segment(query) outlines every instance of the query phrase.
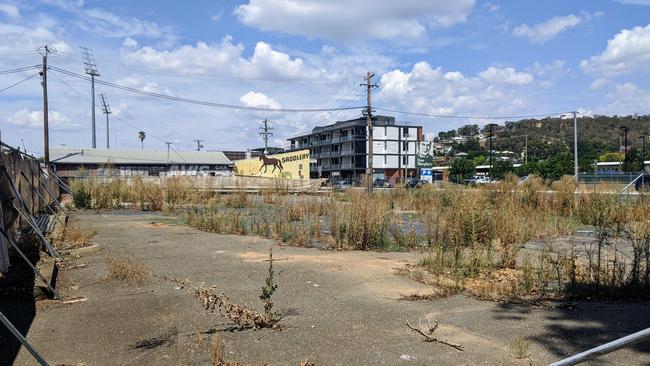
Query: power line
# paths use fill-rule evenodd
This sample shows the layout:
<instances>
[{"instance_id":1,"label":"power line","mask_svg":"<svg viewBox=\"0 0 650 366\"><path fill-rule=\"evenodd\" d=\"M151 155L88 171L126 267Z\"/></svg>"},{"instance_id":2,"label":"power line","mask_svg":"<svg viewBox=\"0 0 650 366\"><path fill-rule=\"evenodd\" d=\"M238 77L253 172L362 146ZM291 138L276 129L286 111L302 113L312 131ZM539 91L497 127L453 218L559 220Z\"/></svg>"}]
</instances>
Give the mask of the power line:
<instances>
[{"instance_id":1,"label":"power line","mask_svg":"<svg viewBox=\"0 0 650 366\"><path fill-rule=\"evenodd\" d=\"M0 89L0 93L18 85L39 75L36 73L24 79L6 87L2 89Z\"/></svg>"},{"instance_id":2,"label":"power line","mask_svg":"<svg viewBox=\"0 0 650 366\"><path fill-rule=\"evenodd\" d=\"M401 111L392 109L375 107L373 109L400 114L413 115L427 117L439 118L456 119L520 119L531 118L544 117L565 114L574 112L572 111L568 111L553 113L530 115L499 116L471 116L449 115L445 115L431 114L415 112Z\"/></svg>"},{"instance_id":3,"label":"power line","mask_svg":"<svg viewBox=\"0 0 650 366\"><path fill-rule=\"evenodd\" d=\"M39 64L37 65L28 66L12 69L4 70L0 71L0 75L4 75L14 73L26 71L34 69L37 69L42 67L43 66Z\"/></svg>"},{"instance_id":4,"label":"power line","mask_svg":"<svg viewBox=\"0 0 650 366\"><path fill-rule=\"evenodd\" d=\"M65 81L57 76L54 72L53 75L66 86L77 94L81 97L87 101L91 100L86 96L70 85ZM126 121L120 117L116 114L113 114L113 118L114 118L126 125L138 131L144 131L144 130ZM156 136L148 132L147 131L147 136L150 136L162 142L166 141L161 138Z\"/></svg>"},{"instance_id":5,"label":"power line","mask_svg":"<svg viewBox=\"0 0 650 366\"><path fill-rule=\"evenodd\" d=\"M275 112L297 113L308 112L334 111L358 109L363 107L333 108L305 108L301 109L285 108L254 107L228 104L212 102L182 97L177 97L159 93L149 92L135 88L125 86L101 80L95 80L96 83L106 86L143 95L169 100L199 105L229 109L254 111ZM51 69L64 74L86 80L91 80L91 78L63 69L54 66L50 66Z\"/></svg>"}]
</instances>

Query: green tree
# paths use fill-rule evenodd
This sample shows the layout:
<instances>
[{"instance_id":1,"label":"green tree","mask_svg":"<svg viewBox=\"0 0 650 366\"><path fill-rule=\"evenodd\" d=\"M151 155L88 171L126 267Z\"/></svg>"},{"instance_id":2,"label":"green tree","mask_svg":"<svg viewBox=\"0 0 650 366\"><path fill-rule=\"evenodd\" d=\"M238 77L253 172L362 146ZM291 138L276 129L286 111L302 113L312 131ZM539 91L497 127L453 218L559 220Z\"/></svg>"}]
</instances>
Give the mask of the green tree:
<instances>
[{"instance_id":1,"label":"green tree","mask_svg":"<svg viewBox=\"0 0 650 366\"><path fill-rule=\"evenodd\" d=\"M608 152L599 156L598 159L599 162L622 162L624 159L624 154L620 152Z\"/></svg>"},{"instance_id":2,"label":"green tree","mask_svg":"<svg viewBox=\"0 0 650 366\"><path fill-rule=\"evenodd\" d=\"M466 178L475 174L475 167L474 162L470 160L465 158L460 158L454 160L451 165L450 170L450 175L457 178L457 181L461 181Z\"/></svg>"},{"instance_id":3,"label":"green tree","mask_svg":"<svg viewBox=\"0 0 650 366\"><path fill-rule=\"evenodd\" d=\"M146 133L143 131L139 131L138 134L138 138L141 142L141 149L143 149L143 141L144 141L146 137Z\"/></svg>"},{"instance_id":4,"label":"green tree","mask_svg":"<svg viewBox=\"0 0 650 366\"><path fill-rule=\"evenodd\" d=\"M639 172L643 170L644 165L644 161L642 156L642 152L637 149L638 148L632 147L628 152L627 156L625 160L625 164L628 172Z\"/></svg>"},{"instance_id":5,"label":"green tree","mask_svg":"<svg viewBox=\"0 0 650 366\"><path fill-rule=\"evenodd\" d=\"M499 160L494 163L492 167L490 172L492 179L496 179L499 180L504 178L506 174L510 172L514 172L514 168L511 161L505 161Z\"/></svg>"},{"instance_id":6,"label":"green tree","mask_svg":"<svg viewBox=\"0 0 650 366\"><path fill-rule=\"evenodd\" d=\"M479 129L478 125L474 124L469 124L471 125L465 125L459 128L458 130L458 134L462 136L466 136L469 137L477 135L479 133Z\"/></svg>"}]
</instances>

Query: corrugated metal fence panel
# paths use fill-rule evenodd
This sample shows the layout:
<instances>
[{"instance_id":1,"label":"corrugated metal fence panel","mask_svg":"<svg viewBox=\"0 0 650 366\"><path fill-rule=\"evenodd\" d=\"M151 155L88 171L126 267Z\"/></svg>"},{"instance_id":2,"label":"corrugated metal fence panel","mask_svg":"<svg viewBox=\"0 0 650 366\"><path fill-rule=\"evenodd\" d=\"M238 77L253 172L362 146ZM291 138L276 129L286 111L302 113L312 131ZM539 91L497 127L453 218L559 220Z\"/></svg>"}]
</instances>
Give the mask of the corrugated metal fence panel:
<instances>
[{"instance_id":1,"label":"corrugated metal fence panel","mask_svg":"<svg viewBox=\"0 0 650 366\"><path fill-rule=\"evenodd\" d=\"M47 206L52 204L60 198L60 186L54 179L41 173L40 161L32 156L26 155L6 145L2 144L0 155L0 164L5 169L22 198L28 210L34 215L47 212ZM14 209L13 204L20 205L12 191L6 177L2 177L0 188L0 202L1 214L0 220L3 228L11 238L15 239L17 231L21 225L18 212ZM9 265L8 242L0 237L0 272L7 272Z\"/></svg>"}]
</instances>

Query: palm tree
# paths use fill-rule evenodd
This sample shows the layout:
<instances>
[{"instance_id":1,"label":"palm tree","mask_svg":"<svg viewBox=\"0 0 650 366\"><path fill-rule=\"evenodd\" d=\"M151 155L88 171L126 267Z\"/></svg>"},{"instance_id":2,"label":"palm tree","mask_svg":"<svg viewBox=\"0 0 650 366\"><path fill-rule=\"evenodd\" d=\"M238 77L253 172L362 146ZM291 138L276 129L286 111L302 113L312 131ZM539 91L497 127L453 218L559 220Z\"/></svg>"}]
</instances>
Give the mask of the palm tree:
<instances>
[{"instance_id":1,"label":"palm tree","mask_svg":"<svg viewBox=\"0 0 650 366\"><path fill-rule=\"evenodd\" d=\"M139 131L138 133L138 137L141 142L141 147L143 150L143 142L146 137L146 135L144 131Z\"/></svg>"}]
</instances>

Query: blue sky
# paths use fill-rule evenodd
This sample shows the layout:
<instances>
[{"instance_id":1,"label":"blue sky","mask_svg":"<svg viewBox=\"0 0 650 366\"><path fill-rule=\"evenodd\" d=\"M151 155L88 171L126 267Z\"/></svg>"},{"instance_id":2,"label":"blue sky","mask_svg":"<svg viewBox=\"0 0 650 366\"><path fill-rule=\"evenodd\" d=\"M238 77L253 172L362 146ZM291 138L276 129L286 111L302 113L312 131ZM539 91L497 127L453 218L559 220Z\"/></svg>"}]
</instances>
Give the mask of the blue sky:
<instances>
[{"instance_id":1,"label":"blue sky","mask_svg":"<svg viewBox=\"0 0 650 366\"><path fill-rule=\"evenodd\" d=\"M230 104L276 108L306 108L364 106L364 90L358 86L366 71L376 72L380 87L374 90L374 104L379 107L427 114L483 116L542 114L578 110L585 114L649 114L650 0L555 1L403 0L398 2L364 0L297 1L293 0L206 1L82 1L50 0L23 2L0 0L0 70L37 64L41 58L33 49L47 42L59 51L49 64L83 74L79 45L93 49L102 80L153 92ZM272 143L280 145L293 135L309 131L313 126L359 116L360 110L311 113L253 112L203 107L155 99L97 85L97 93L105 93L113 111L111 144L125 148L138 147L137 130L147 131L146 147L164 149L164 141L173 141L177 149L192 149L194 139L204 139L208 149L246 149L262 145L257 132L261 119L268 118L275 129ZM50 70L49 85L52 146L90 146L90 83ZM0 126L3 141L16 145L24 143L31 152L42 153L42 101L38 77L0 93ZM468 123L486 124L489 119L464 120L396 114L397 119L423 125L426 132L433 134ZM35 70L0 76L0 89L34 75ZM97 114L98 147L105 146L105 116Z\"/></svg>"}]
</instances>

